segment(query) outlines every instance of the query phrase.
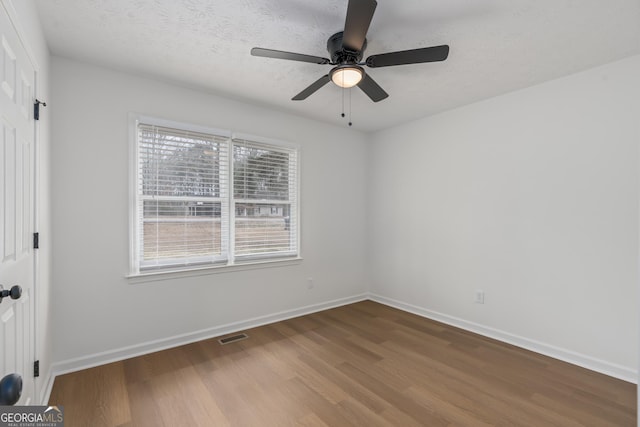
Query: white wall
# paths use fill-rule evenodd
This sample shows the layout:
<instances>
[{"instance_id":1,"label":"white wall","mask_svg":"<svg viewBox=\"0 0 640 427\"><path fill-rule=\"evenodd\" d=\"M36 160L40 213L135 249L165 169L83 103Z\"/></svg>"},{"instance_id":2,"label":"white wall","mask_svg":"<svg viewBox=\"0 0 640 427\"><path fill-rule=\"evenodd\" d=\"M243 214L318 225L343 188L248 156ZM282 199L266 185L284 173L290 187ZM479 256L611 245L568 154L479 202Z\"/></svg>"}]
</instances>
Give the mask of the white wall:
<instances>
[{"instance_id":1,"label":"white wall","mask_svg":"<svg viewBox=\"0 0 640 427\"><path fill-rule=\"evenodd\" d=\"M362 218L365 207L365 135L350 129L333 127L271 110L53 56L51 109L52 121L54 264L55 342L54 357L60 369L70 369L132 352L97 354L257 317L364 294L367 288L365 281L365 225ZM232 130L301 144L302 163L301 186L302 262L296 265L132 284L125 277L128 272L128 112L136 112L168 119ZM307 277L314 277L315 289L307 290Z\"/></svg>"},{"instance_id":2,"label":"white wall","mask_svg":"<svg viewBox=\"0 0 640 427\"><path fill-rule=\"evenodd\" d=\"M36 383L37 390L40 394L38 397L43 404L46 397L49 377L51 372L52 356L52 346L51 289L52 284L51 255L51 231L50 166L50 140L49 136L50 122L50 117L46 108L42 108L40 119L37 125L38 137L38 160L39 165L37 187L37 207L36 228L41 234L40 248L36 253L38 266L36 278L35 298L36 304L36 356L40 361L41 374ZM9 2L15 11L26 43L29 47L37 65L36 97L41 100L49 101L49 81L50 57L48 48L42 32L34 0L21 0Z\"/></svg>"},{"instance_id":3,"label":"white wall","mask_svg":"<svg viewBox=\"0 0 640 427\"><path fill-rule=\"evenodd\" d=\"M369 169L369 261L372 292L386 302L635 381L638 352L638 147L640 132L640 55L615 63L376 133L372 141ZM486 304L474 304L474 290L486 291Z\"/></svg>"},{"instance_id":4,"label":"white wall","mask_svg":"<svg viewBox=\"0 0 640 427\"><path fill-rule=\"evenodd\" d=\"M383 131L369 136L243 103L62 58L54 58L51 102L53 185L55 361L61 369L78 367L135 352L138 344L174 337L308 306L361 295L369 289L380 300L630 380L637 369L638 152L640 105L640 56ZM302 247L305 260L298 265L133 284L125 278L128 266L128 152L127 113L131 111L301 143L303 160ZM475 289L487 292L484 306L472 303ZM315 277L316 289L306 290L306 277Z\"/></svg>"}]
</instances>

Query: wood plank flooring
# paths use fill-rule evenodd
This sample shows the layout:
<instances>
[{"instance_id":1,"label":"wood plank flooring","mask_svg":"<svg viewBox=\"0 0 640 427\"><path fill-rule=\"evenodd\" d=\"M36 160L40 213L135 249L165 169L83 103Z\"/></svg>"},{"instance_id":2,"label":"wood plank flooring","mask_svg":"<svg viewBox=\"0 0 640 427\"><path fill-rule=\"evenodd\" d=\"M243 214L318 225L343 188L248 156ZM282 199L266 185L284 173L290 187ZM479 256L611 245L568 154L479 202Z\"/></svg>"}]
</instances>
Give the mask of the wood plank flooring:
<instances>
[{"instance_id":1,"label":"wood plank flooring","mask_svg":"<svg viewBox=\"0 0 640 427\"><path fill-rule=\"evenodd\" d=\"M372 302L366 301L245 331L250 339L222 346L213 339L57 377L49 404L64 405L66 426L340 426L536 426L590 426L607 427L636 426L636 389L635 385Z\"/></svg>"}]
</instances>

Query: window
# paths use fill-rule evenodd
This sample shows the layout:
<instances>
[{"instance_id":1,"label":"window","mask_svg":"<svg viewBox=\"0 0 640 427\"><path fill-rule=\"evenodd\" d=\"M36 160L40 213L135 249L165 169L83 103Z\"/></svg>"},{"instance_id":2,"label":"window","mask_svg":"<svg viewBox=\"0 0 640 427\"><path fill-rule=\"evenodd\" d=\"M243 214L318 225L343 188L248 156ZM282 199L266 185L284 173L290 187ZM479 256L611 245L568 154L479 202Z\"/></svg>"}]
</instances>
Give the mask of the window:
<instances>
[{"instance_id":1,"label":"window","mask_svg":"<svg viewBox=\"0 0 640 427\"><path fill-rule=\"evenodd\" d=\"M296 233L297 223L295 213L297 209L295 187L297 168L297 156L295 150L241 139L233 139L233 200L235 216L234 227L234 254L237 259L268 255L296 255Z\"/></svg>"},{"instance_id":2,"label":"window","mask_svg":"<svg viewBox=\"0 0 640 427\"><path fill-rule=\"evenodd\" d=\"M133 180L135 199L132 211L132 248L131 264L132 274L165 269L172 270L215 265L227 265L258 260L296 257L298 253L297 177L298 165L296 148L251 137L232 138L230 132L199 128L155 119L139 117L135 120Z\"/></svg>"}]
</instances>

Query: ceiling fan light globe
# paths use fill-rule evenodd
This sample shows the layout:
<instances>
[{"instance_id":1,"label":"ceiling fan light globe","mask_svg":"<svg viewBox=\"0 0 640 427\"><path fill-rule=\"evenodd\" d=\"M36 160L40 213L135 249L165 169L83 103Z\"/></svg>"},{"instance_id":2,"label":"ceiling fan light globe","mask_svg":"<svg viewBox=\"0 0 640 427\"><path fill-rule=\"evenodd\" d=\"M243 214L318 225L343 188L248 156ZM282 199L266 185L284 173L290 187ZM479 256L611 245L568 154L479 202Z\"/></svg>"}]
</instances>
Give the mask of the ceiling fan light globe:
<instances>
[{"instance_id":1,"label":"ceiling fan light globe","mask_svg":"<svg viewBox=\"0 0 640 427\"><path fill-rule=\"evenodd\" d=\"M363 70L359 67L340 67L333 70L331 76L332 81L338 86L344 88L350 88L355 86L362 80L363 76Z\"/></svg>"}]
</instances>

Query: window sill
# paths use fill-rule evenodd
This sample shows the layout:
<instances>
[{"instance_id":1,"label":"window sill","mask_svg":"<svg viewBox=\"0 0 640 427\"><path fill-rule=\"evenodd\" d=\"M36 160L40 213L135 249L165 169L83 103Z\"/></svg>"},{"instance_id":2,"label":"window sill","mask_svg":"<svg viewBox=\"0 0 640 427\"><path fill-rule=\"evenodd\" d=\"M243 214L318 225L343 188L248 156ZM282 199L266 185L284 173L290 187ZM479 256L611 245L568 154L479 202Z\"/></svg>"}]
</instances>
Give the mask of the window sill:
<instances>
[{"instance_id":1,"label":"window sill","mask_svg":"<svg viewBox=\"0 0 640 427\"><path fill-rule=\"evenodd\" d=\"M299 257L283 259L255 261L240 262L230 265L210 266L187 269L163 270L132 274L125 276L131 284L170 280L179 278L203 276L214 274L269 268L281 267L301 264L303 258Z\"/></svg>"}]
</instances>

